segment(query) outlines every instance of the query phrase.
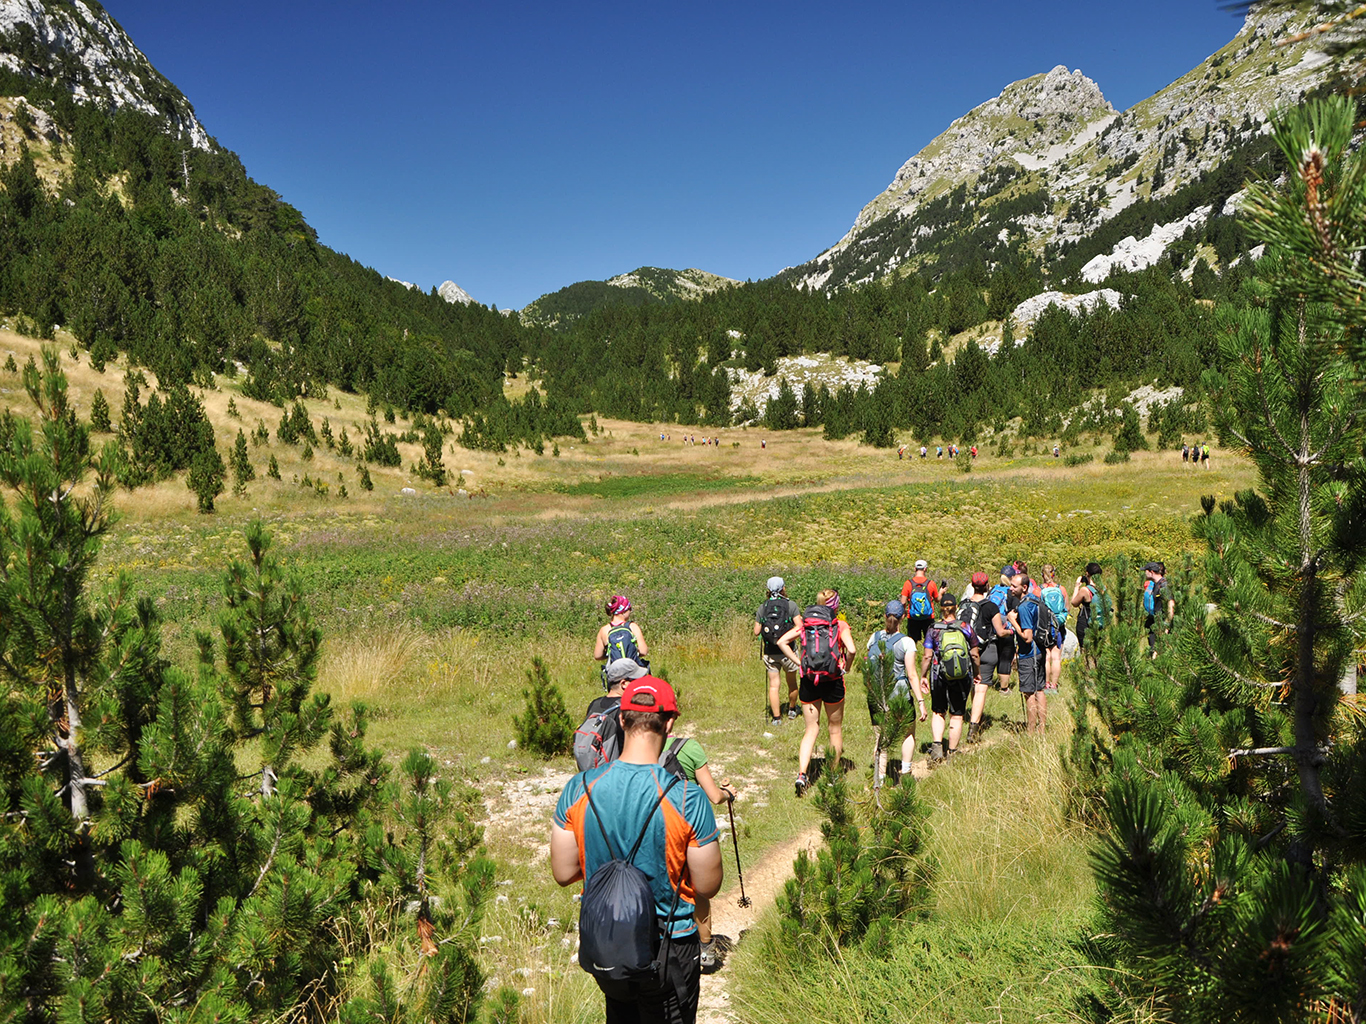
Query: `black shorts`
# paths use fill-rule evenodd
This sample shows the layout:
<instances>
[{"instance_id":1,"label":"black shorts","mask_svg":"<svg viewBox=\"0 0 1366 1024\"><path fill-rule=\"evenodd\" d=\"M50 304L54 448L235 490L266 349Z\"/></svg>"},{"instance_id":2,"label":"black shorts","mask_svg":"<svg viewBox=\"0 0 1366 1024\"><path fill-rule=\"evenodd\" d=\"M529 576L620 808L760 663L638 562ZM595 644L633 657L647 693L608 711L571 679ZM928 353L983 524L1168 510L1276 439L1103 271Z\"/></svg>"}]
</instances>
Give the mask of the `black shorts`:
<instances>
[{"instance_id":1,"label":"black shorts","mask_svg":"<svg viewBox=\"0 0 1366 1024\"><path fill-rule=\"evenodd\" d=\"M843 677L823 676L818 684L812 676L802 675L798 692L800 702L804 704L823 702L829 704L840 704L845 698L845 682Z\"/></svg>"},{"instance_id":2,"label":"black shorts","mask_svg":"<svg viewBox=\"0 0 1366 1024\"><path fill-rule=\"evenodd\" d=\"M961 717L965 715L972 683L972 677L963 680L951 681L941 680L937 672L932 676L931 693L931 710L936 714L948 714L952 717Z\"/></svg>"},{"instance_id":3,"label":"black shorts","mask_svg":"<svg viewBox=\"0 0 1366 1024\"><path fill-rule=\"evenodd\" d=\"M922 643L934 621L933 616L929 617L907 617L906 622L906 630L907 636L917 643Z\"/></svg>"},{"instance_id":4,"label":"black shorts","mask_svg":"<svg viewBox=\"0 0 1366 1024\"><path fill-rule=\"evenodd\" d=\"M1013 633L987 643L983 648L981 655L982 667L982 681L988 684L992 682L989 665L993 667L1002 682L1008 682L1010 677L1015 656L1015 644Z\"/></svg>"}]
</instances>

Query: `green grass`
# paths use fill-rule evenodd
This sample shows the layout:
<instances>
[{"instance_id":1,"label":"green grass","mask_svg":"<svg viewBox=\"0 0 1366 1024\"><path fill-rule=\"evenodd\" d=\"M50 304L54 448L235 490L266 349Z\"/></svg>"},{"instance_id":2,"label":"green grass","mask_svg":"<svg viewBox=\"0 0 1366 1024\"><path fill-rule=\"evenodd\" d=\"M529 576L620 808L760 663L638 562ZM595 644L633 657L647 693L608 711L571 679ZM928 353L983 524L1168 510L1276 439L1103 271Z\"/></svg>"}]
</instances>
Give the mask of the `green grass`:
<instances>
[{"instance_id":1,"label":"green grass","mask_svg":"<svg viewBox=\"0 0 1366 1024\"><path fill-rule=\"evenodd\" d=\"M919 795L931 808L927 854L934 866L934 907L924 920L908 922L889 959L880 961L857 949L846 949L826 963L795 962L779 940L776 912L771 912L733 960L732 1000L741 1020L754 1024L802 1021L811 1024L870 1024L903 1020L922 1022L1074 1021L1079 1002L1095 981L1077 944L1087 925L1094 888L1087 861L1088 835L1063 819L1063 780L1057 743L1065 728L1060 720L1046 742L1012 734L935 772L919 786Z\"/></svg>"},{"instance_id":2,"label":"green grass","mask_svg":"<svg viewBox=\"0 0 1366 1024\"><path fill-rule=\"evenodd\" d=\"M585 481L570 485L556 486L555 492L571 496L588 496L606 499L622 499L642 497L658 497L760 486L765 482L756 476L708 476L697 474L675 474L653 475L607 476L595 481Z\"/></svg>"}]
</instances>

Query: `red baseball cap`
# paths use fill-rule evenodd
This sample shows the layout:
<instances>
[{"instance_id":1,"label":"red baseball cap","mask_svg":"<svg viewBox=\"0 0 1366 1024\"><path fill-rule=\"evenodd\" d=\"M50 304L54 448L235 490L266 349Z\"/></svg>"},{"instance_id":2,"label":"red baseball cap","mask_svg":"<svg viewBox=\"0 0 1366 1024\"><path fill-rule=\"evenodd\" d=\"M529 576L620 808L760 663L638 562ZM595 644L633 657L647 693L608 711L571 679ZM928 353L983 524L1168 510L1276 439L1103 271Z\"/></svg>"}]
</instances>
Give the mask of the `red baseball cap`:
<instances>
[{"instance_id":1,"label":"red baseball cap","mask_svg":"<svg viewBox=\"0 0 1366 1024\"><path fill-rule=\"evenodd\" d=\"M988 585L989 580L988 575L984 572L979 571L974 573L971 578L971 584L975 587Z\"/></svg>"},{"instance_id":2,"label":"red baseball cap","mask_svg":"<svg viewBox=\"0 0 1366 1024\"><path fill-rule=\"evenodd\" d=\"M675 692L667 681L650 675L645 675L629 682L623 690L620 707L622 711L636 711L650 713L678 713L678 707Z\"/></svg>"}]
</instances>

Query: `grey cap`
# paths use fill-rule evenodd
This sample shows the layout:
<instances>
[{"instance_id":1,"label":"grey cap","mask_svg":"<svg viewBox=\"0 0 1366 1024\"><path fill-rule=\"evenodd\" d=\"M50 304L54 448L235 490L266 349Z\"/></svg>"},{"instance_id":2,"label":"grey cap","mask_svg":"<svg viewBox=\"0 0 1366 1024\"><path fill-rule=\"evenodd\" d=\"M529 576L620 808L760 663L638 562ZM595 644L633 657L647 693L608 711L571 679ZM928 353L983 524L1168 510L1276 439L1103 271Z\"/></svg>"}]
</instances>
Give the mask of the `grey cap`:
<instances>
[{"instance_id":1,"label":"grey cap","mask_svg":"<svg viewBox=\"0 0 1366 1024\"><path fill-rule=\"evenodd\" d=\"M605 677L609 686L624 683L628 681L640 678L648 674L647 669L630 658L620 658L607 665L605 671Z\"/></svg>"},{"instance_id":2,"label":"grey cap","mask_svg":"<svg viewBox=\"0 0 1366 1024\"><path fill-rule=\"evenodd\" d=\"M779 576L775 576L768 579L766 585L768 592L772 594L778 594L785 588L785 580Z\"/></svg>"}]
</instances>

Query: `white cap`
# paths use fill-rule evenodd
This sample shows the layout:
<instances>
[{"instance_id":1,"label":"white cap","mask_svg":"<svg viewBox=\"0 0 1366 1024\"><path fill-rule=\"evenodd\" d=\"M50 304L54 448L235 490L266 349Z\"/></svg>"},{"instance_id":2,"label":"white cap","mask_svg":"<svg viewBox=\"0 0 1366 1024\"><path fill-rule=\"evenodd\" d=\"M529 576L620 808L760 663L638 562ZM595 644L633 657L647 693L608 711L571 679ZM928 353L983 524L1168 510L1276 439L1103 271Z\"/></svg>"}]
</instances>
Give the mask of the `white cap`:
<instances>
[{"instance_id":1,"label":"white cap","mask_svg":"<svg viewBox=\"0 0 1366 1024\"><path fill-rule=\"evenodd\" d=\"M915 562L914 567L917 570L924 570L928 568L928 564L926 560L921 559Z\"/></svg>"},{"instance_id":2,"label":"white cap","mask_svg":"<svg viewBox=\"0 0 1366 1024\"><path fill-rule=\"evenodd\" d=\"M775 595L780 593L785 587L785 580L781 577L775 576L768 579L766 585L768 592Z\"/></svg>"}]
</instances>

